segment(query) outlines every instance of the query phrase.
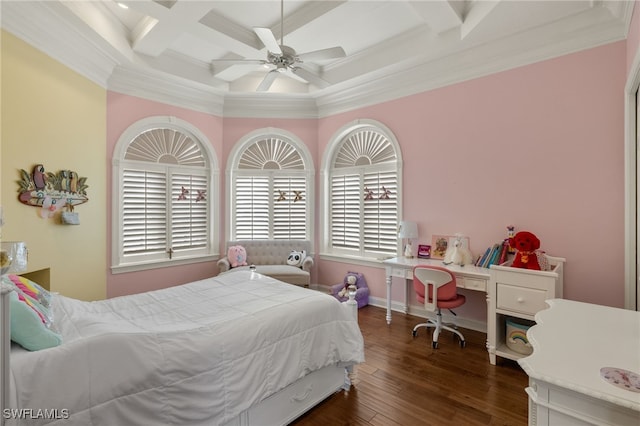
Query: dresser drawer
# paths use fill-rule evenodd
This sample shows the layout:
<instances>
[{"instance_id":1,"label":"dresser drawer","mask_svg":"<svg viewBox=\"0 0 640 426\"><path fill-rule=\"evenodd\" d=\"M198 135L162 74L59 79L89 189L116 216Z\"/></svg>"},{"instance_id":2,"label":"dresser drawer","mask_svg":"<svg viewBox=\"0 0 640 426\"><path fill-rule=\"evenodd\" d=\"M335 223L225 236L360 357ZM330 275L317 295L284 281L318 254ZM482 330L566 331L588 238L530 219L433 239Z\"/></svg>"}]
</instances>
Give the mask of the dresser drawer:
<instances>
[{"instance_id":1,"label":"dresser drawer","mask_svg":"<svg viewBox=\"0 0 640 426\"><path fill-rule=\"evenodd\" d=\"M340 388L344 384L345 374L344 367L331 366L315 371L293 383L249 409L247 416L247 425L283 425L287 424Z\"/></svg>"},{"instance_id":2,"label":"dresser drawer","mask_svg":"<svg viewBox=\"0 0 640 426\"><path fill-rule=\"evenodd\" d=\"M497 309L507 310L524 314L533 315L539 311L547 308L545 301L548 297L546 291L502 284L497 284L497 305Z\"/></svg>"}]
</instances>

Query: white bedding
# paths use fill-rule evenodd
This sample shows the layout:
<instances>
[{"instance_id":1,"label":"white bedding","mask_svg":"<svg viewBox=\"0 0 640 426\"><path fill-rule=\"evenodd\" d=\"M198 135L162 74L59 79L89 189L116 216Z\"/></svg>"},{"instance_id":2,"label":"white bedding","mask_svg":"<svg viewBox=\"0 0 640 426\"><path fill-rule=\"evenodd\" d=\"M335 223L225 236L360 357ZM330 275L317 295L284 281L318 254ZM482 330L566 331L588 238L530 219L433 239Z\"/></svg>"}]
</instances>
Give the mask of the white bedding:
<instances>
[{"instance_id":1,"label":"white bedding","mask_svg":"<svg viewBox=\"0 0 640 426\"><path fill-rule=\"evenodd\" d=\"M60 418L68 409L69 420L24 419L20 424L123 425L208 425L223 424L251 406L312 371L338 362L357 363L364 361L363 340L359 328L347 309L331 296L280 282L264 276L239 271L185 285L152 292L95 302L85 302L61 296L56 297L54 309L56 326L64 339L62 346L37 352L12 351L11 366L18 409L33 409L33 418L42 413L39 409L57 409Z\"/></svg>"}]
</instances>

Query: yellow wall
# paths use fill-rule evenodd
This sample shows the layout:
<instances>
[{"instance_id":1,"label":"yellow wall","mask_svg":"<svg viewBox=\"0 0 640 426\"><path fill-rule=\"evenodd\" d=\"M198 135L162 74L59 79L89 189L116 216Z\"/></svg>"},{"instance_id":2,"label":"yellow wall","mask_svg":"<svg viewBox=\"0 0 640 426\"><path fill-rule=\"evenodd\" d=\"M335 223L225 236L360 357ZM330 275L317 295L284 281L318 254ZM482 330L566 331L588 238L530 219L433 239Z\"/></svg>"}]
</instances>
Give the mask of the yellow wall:
<instances>
[{"instance_id":1,"label":"yellow wall","mask_svg":"<svg viewBox=\"0 0 640 426\"><path fill-rule=\"evenodd\" d=\"M5 224L2 229L3 241L19 240L26 242L29 250L29 271L50 268L50 284L52 290L71 297L86 300L104 299L106 294L106 165L105 151L106 141L106 90L42 53L9 33L3 31L1 45L1 168L1 202L4 212ZM47 171L56 173L64 169L76 171L80 177L86 177L88 202L76 207L81 222L79 226L61 225L59 218L44 219L39 216L40 209L22 204L17 200L20 168L31 172L34 164L43 164Z\"/></svg>"}]
</instances>

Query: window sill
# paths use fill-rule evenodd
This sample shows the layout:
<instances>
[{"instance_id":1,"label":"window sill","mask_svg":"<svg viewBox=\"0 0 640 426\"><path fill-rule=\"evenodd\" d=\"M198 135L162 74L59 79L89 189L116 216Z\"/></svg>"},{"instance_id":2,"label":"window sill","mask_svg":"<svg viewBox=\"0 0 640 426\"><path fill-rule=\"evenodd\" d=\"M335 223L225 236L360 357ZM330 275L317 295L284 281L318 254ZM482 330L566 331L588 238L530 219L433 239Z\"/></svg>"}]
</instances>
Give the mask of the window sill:
<instances>
[{"instance_id":1,"label":"window sill","mask_svg":"<svg viewBox=\"0 0 640 426\"><path fill-rule=\"evenodd\" d=\"M111 266L111 270L112 274L117 274L133 272L178 266L199 263L215 261L219 259L219 254L215 254L213 255L209 255L194 257L179 259L165 260L149 262L124 264Z\"/></svg>"},{"instance_id":2,"label":"window sill","mask_svg":"<svg viewBox=\"0 0 640 426\"><path fill-rule=\"evenodd\" d=\"M319 256L321 260L324 260L365 266L382 268L386 267L381 263L385 260L394 257L392 256L386 256L377 258L369 257L352 256L348 255L327 253L321 253Z\"/></svg>"}]
</instances>

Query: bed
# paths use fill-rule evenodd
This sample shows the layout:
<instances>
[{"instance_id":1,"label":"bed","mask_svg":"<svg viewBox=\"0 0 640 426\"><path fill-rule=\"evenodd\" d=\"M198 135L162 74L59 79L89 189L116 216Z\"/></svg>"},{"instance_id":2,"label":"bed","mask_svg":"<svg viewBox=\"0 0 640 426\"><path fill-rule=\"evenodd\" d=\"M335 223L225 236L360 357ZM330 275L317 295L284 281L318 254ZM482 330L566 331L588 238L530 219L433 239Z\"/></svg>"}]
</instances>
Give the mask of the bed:
<instances>
[{"instance_id":1,"label":"bed","mask_svg":"<svg viewBox=\"0 0 640 426\"><path fill-rule=\"evenodd\" d=\"M353 366L364 361L363 339L357 324L357 310L354 300L342 304L330 295L285 283L249 271L228 274L166 289L94 302L87 302L55 295L52 305L55 316L54 326L64 340L60 346L38 351L28 351L10 342L7 321L7 287L3 286L2 369L2 420L7 425L176 425L264 425L287 424L333 393L350 386L349 373Z\"/></svg>"}]
</instances>

